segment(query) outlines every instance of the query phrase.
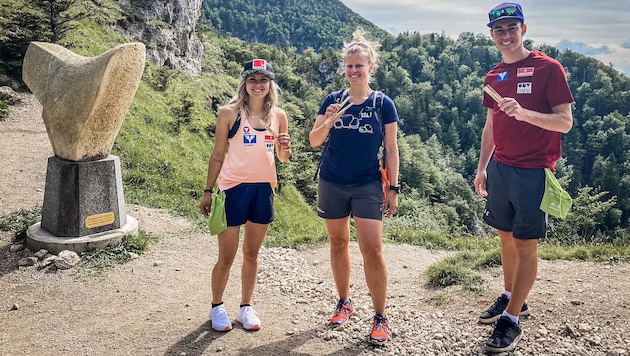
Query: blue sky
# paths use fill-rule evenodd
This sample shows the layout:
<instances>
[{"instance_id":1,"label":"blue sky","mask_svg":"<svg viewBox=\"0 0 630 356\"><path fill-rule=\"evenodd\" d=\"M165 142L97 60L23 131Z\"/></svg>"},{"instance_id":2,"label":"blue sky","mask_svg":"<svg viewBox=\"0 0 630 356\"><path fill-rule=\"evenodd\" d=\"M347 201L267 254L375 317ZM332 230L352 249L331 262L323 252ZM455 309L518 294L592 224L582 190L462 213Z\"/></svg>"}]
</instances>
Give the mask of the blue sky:
<instances>
[{"instance_id":1,"label":"blue sky","mask_svg":"<svg viewBox=\"0 0 630 356\"><path fill-rule=\"evenodd\" d=\"M613 63L613 67L630 76L630 0L600 0L596 1L576 0L521 0L528 31L525 38L533 41L535 45L548 44L563 49L567 48L593 57L607 64ZM413 31L421 33L443 32L454 39L463 32L479 33L488 35L487 20L487 12L502 0L451 0L447 1L425 0L341 0L345 5L363 17L394 34L406 31Z\"/></svg>"}]
</instances>

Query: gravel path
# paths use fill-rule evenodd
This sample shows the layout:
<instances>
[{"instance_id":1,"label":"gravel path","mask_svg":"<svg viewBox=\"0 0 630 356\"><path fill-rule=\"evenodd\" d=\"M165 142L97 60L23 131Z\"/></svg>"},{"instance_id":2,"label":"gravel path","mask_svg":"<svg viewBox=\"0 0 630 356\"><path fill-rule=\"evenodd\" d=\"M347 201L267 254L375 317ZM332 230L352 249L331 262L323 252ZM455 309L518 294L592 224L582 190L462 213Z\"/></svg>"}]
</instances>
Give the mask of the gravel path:
<instances>
[{"instance_id":1,"label":"gravel path","mask_svg":"<svg viewBox=\"0 0 630 356\"><path fill-rule=\"evenodd\" d=\"M329 330L325 325L337 299L328 260L328 246L299 249L265 248L261 249L259 277L253 304L263 324L261 331L250 333L237 326L227 334L211 331L207 316L210 300L210 276L217 252L216 239L196 229L190 222L153 209L130 205L128 213L138 219L140 228L160 237L160 241L147 253L138 258L100 273L81 267L66 270L16 266L19 259L33 254L27 250L10 252L11 236L0 231L0 355L38 354L43 355L295 355L483 355L483 344L493 327L476 323L478 316L497 296L501 289L502 278L498 268L483 273L488 292L481 295L463 294L456 289L434 289L427 286L423 273L429 265L449 254L406 245L385 245L389 274L388 312L393 330L392 340L384 347L372 347L365 342L372 315L370 298L363 277L361 257L356 243L351 244L353 263L351 291L358 311L344 331ZM524 336L514 355L627 355L630 350L630 314L627 302L630 298L629 263L605 264L541 260L538 279L528 300L533 315L522 321ZM41 117L41 107L32 96L22 95L22 103L12 107L11 117L0 123L0 156L3 166L0 176L0 204L3 214L42 204L46 161L52 152ZM242 256L239 251L226 292L225 303L233 319L240 300L240 267Z\"/></svg>"}]
</instances>

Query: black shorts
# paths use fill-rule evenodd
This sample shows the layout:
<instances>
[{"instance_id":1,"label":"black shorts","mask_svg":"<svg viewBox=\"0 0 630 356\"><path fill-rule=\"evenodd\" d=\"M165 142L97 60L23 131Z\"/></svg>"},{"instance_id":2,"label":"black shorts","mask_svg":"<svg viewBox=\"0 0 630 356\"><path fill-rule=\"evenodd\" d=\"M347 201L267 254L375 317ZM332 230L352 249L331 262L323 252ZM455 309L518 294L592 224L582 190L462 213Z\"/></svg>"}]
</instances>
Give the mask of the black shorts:
<instances>
[{"instance_id":1,"label":"black shorts","mask_svg":"<svg viewBox=\"0 0 630 356\"><path fill-rule=\"evenodd\" d=\"M330 183L320 178L318 185L318 203L317 210L318 216L327 219L337 219L349 216L377 220L382 220L383 216L383 196L382 187L380 182L375 182L363 184L350 184L352 185Z\"/></svg>"},{"instance_id":2,"label":"black shorts","mask_svg":"<svg viewBox=\"0 0 630 356\"><path fill-rule=\"evenodd\" d=\"M269 183L242 183L225 191L226 195L225 205L226 217L228 226L239 226L244 224L248 221L260 224L269 224L275 219L274 208L274 193Z\"/></svg>"},{"instance_id":3,"label":"black shorts","mask_svg":"<svg viewBox=\"0 0 630 356\"><path fill-rule=\"evenodd\" d=\"M546 236L547 214L539 209L545 187L545 173L543 168L530 169L513 167L491 160L487 169L487 187L488 195L483 216L484 221L494 228L504 231L512 232L514 237L520 239L538 239Z\"/></svg>"}]
</instances>

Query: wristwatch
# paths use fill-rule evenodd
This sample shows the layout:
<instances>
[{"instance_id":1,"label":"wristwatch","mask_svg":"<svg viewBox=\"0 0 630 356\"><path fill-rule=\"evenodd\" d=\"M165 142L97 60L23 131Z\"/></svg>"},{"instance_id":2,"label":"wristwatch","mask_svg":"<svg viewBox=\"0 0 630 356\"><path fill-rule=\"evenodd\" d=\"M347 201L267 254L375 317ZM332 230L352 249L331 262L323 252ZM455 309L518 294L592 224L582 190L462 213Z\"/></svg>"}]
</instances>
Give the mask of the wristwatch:
<instances>
[{"instance_id":1,"label":"wristwatch","mask_svg":"<svg viewBox=\"0 0 630 356\"><path fill-rule=\"evenodd\" d=\"M399 185L391 185L390 184L389 189L392 191L396 192L398 194L402 193L401 192L401 186Z\"/></svg>"}]
</instances>

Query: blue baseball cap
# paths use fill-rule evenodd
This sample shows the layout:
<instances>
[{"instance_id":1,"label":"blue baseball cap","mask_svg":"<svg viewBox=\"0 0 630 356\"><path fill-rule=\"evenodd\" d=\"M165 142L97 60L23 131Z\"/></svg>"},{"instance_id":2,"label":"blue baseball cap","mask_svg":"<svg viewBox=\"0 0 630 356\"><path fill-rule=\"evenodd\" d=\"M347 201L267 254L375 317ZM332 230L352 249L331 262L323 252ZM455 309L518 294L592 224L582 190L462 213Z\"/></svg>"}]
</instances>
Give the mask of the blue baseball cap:
<instances>
[{"instance_id":1,"label":"blue baseball cap","mask_svg":"<svg viewBox=\"0 0 630 356\"><path fill-rule=\"evenodd\" d=\"M524 22L524 17L521 5L517 3L510 2L506 2L496 6L489 11L488 16L490 22L486 25L491 28L495 22L499 20L512 18L514 19L518 19L522 22Z\"/></svg>"}]
</instances>

